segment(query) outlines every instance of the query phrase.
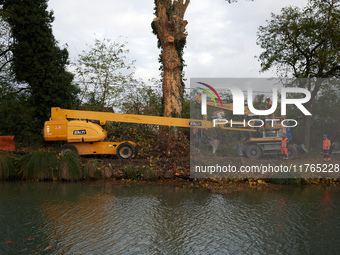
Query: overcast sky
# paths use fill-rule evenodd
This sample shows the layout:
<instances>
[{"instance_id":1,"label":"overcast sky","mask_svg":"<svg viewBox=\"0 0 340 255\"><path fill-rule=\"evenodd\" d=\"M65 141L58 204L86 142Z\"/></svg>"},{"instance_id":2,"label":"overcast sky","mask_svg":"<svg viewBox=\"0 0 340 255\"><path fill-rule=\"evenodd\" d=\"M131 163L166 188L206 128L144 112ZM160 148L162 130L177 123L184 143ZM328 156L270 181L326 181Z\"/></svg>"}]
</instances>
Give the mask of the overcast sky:
<instances>
[{"instance_id":1,"label":"overcast sky","mask_svg":"<svg viewBox=\"0 0 340 255\"><path fill-rule=\"evenodd\" d=\"M260 64L256 58L262 51L260 47L256 45L256 35L259 26L265 25L272 12L278 14L282 7L291 5L302 7L306 5L307 0L256 0L252 1L240 0L235 3L229 4L224 0L191 0L184 18L188 21L187 30L188 34L184 57L185 63L188 65L184 68L188 86L190 78L220 78L224 77L243 78L271 77L276 74L272 72L259 73ZM152 33L151 24L154 17L154 0L49 0L49 9L54 11L55 20L53 24L54 35L61 45L67 44L71 62L75 60L79 53L93 45L95 38L101 39L108 38L115 41L128 42L127 48L130 49L129 59L136 60L136 78L159 78L160 73L158 59L160 51L157 47L157 37Z\"/></svg>"}]
</instances>

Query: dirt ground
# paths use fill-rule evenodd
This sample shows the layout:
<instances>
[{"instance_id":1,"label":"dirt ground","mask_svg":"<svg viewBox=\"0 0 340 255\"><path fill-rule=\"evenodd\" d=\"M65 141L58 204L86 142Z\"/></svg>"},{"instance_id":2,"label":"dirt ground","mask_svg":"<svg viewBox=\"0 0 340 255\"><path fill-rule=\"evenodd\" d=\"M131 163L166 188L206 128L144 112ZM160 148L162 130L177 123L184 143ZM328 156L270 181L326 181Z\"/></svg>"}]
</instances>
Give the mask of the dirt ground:
<instances>
[{"instance_id":1,"label":"dirt ground","mask_svg":"<svg viewBox=\"0 0 340 255\"><path fill-rule=\"evenodd\" d=\"M162 149L150 146L150 149L144 151L133 159L121 159L116 156L81 156L81 162L83 167L90 162L99 162L99 168L97 163L94 163L94 169L101 171L101 179L97 180L92 169L94 185L99 181L99 185L164 185L185 188L203 188L210 192L224 194L241 191L245 189L253 189L266 191L270 191L289 188L290 185L315 185L340 186L340 174L339 170L340 162L340 154L331 154L331 164L324 164L322 152L298 155L296 159L284 161L276 156L266 156L256 160L243 157L233 156L217 157L217 160L221 160L225 164L229 164L236 167L247 166L271 165L275 166L286 165L304 166L305 165L313 166L315 170L318 166L322 167L332 165L334 170L336 165L338 170L333 173L333 178L323 178L316 170L313 177L303 178L282 179L276 178L217 178L213 176L206 178L193 178L190 174L190 161L194 158L211 160L213 163L216 159L216 155L213 155L211 151L199 150L195 148L190 150L187 142L171 147L168 151L163 148ZM156 178L139 178L135 179L126 177L126 170L130 168L139 169L146 168L156 173ZM19 151L18 150L17 154L23 155L35 150L30 147ZM56 147L43 148L49 151L57 151Z\"/></svg>"},{"instance_id":2,"label":"dirt ground","mask_svg":"<svg viewBox=\"0 0 340 255\"><path fill-rule=\"evenodd\" d=\"M185 180L190 179L190 155L174 155L176 156L164 157L157 157L153 156L141 158L137 156L135 159L124 160L116 157L108 157L98 158L97 160L102 161L104 165L110 168L114 172L113 177L118 179L122 176L125 169L130 166L141 167L149 167L157 172L157 176L162 179L170 179L179 178ZM279 166L283 164L295 166L298 170L300 166L305 170L307 166L312 168L314 172L312 176L306 176L309 178L319 178L321 177L316 168L321 166L324 170L326 166L323 160L323 155L321 154L305 154L299 155L295 160L283 160L275 156L266 156L256 160L243 157L222 157L223 161L238 168L241 166L255 166L266 165ZM339 178L340 174L339 170L335 170L340 166L340 154L331 155L331 163L326 165L328 170L332 164L333 171L330 176L333 178ZM198 157L206 157L206 152L195 152L191 154L191 156Z\"/></svg>"},{"instance_id":3,"label":"dirt ground","mask_svg":"<svg viewBox=\"0 0 340 255\"><path fill-rule=\"evenodd\" d=\"M115 174L111 178L101 181L101 185L127 185L155 185L172 186L184 188L202 188L210 192L222 194L227 194L247 190L272 191L289 188L292 185L313 185L340 186L340 173L337 173L337 179L333 178L308 178L302 179L298 182L294 181L293 182L287 181L276 182L271 179L263 179L259 178L251 179L218 179L214 178L204 179L194 179L190 178L190 156L177 157L166 158L139 158L128 160L124 160L116 158L104 158L100 159L105 166L109 166ZM121 178L124 171L130 165L140 167L149 166L157 171L159 179L155 180L137 181ZM271 157L263 157L258 160L253 160L242 157L226 157L225 161L234 165L252 165L267 164L278 165L282 164L283 160L276 157ZM289 160L286 162L298 165L311 164L323 164L323 154L318 154L312 155L304 154L293 160ZM332 165L340 164L340 154L333 154L331 160Z\"/></svg>"}]
</instances>

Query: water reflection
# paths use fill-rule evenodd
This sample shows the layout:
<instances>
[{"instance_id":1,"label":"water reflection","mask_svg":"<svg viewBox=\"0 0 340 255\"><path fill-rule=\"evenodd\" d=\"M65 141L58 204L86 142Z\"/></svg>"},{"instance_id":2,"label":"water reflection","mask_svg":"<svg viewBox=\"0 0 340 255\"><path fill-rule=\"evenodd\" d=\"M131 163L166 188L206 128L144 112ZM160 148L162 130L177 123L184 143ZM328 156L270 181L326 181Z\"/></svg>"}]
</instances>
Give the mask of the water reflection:
<instances>
[{"instance_id":1,"label":"water reflection","mask_svg":"<svg viewBox=\"0 0 340 255\"><path fill-rule=\"evenodd\" d=\"M65 252L69 254L278 254L337 254L340 249L339 239L340 231L340 187L291 187L273 192L267 192L250 190L226 195L211 194L199 189L194 190L171 187L125 187L106 185L100 186L76 183L22 183L0 182L0 254L27 254L33 251L43 254L59 254Z\"/></svg>"}]
</instances>

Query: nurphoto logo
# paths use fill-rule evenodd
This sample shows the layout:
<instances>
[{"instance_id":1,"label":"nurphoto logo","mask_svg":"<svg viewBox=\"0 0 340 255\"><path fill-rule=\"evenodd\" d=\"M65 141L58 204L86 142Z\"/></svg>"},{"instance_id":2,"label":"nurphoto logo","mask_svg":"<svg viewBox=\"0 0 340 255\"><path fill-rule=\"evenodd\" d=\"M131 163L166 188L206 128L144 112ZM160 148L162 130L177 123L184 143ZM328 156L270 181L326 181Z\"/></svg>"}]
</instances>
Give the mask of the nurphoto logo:
<instances>
[{"instance_id":1,"label":"nurphoto logo","mask_svg":"<svg viewBox=\"0 0 340 255\"><path fill-rule=\"evenodd\" d=\"M305 115L309 116L312 114L302 105L310 100L311 96L310 92L306 89L300 88L282 87L280 92L281 96L281 115L285 116L287 112L286 109L288 104L295 105ZM249 110L255 115L263 116L272 114L276 111L278 104L278 94L277 96L278 88L273 86L272 91L272 104L271 108L264 110L258 110L254 108L253 101L253 89L248 87L247 96L247 101ZM245 108L244 101L245 101L243 92L240 88L233 85L226 85L223 87L231 92L233 100L233 115L245 115L244 106ZM201 114L206 116L207 112L207 99L206 94L202 93L201 94L202 101L201 106ZM304 98L287 98L287 93L298 93L306 95ZM219 100L221 105L223 105L219 95L213 87L207 84L201 82L197 82L206 86L212 90L217 96ZM213 96L208 90L197 87L205 92L212 98L216 106L216 102Z\"/></svg>"}]
</instances>

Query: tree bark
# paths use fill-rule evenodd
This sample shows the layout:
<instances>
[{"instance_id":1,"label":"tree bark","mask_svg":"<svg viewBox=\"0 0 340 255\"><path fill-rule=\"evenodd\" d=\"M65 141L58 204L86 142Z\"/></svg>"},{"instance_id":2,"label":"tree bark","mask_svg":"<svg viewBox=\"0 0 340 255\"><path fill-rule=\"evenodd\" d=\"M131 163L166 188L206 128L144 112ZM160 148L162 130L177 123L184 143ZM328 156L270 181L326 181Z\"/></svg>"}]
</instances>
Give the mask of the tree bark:
<instances>
[{"instance_id":1,"label":"tree bark","mask_svg":"<svg viewBox=\"0 0 340 255\"><path fill-rule=\"evenodd\" d=\"M159 47L161 47L162 51L160 55L160 59L162 63L163 73L163 96L164 100L163 105L164 108L163 115L169 117L171 116L176 117L181 117L182 111L183 89L183 83L182 76L183 64L182 53L186 40L186 36L185 29L188 22L183 20L186 9L190 1L188 0L175 1L169 0L156 0L156 18L153 20L152 25L154 32L157 36L159 41Z\"/></svg>"},{"instance_id":2,"label":"tree bark","mask_svg":"<svg viewBox=\"0 0 340 255\"><path fill-rule=\"evenodd\" d=\"M172 116L177 117L181 117L182 111L182 99L183 91L181 71L181 62L178 56L177 51L174 44L169 43L163 50L162 57L164 71L163 72L163 84L164 108L163 115L168 117Z\"/></svg>"},{"instance_id":3,"label":"tree bark","mask_svg":"<svg viewBox=\"0 0 340 255\"><path fill-rule=\"evenodd\" d=\"M181 117L182 113L182 109L184 85L182 74L184 61L182 57L187 35L185 29L188 22L183 20L186 9L190 1L188 0L155 0L156 10L156 18L153 19L152 26L154 34L156 34L158 39L158 47L162 49L160 56L160 62L162 63L163 79L162 85L163 93L163 116L170 117ZM173 128L163 127L160 132L158 139L158 146L160 150L168 156L172 154L176 149L176 140L178 136Z\"/></svg>"}]
</instances>

